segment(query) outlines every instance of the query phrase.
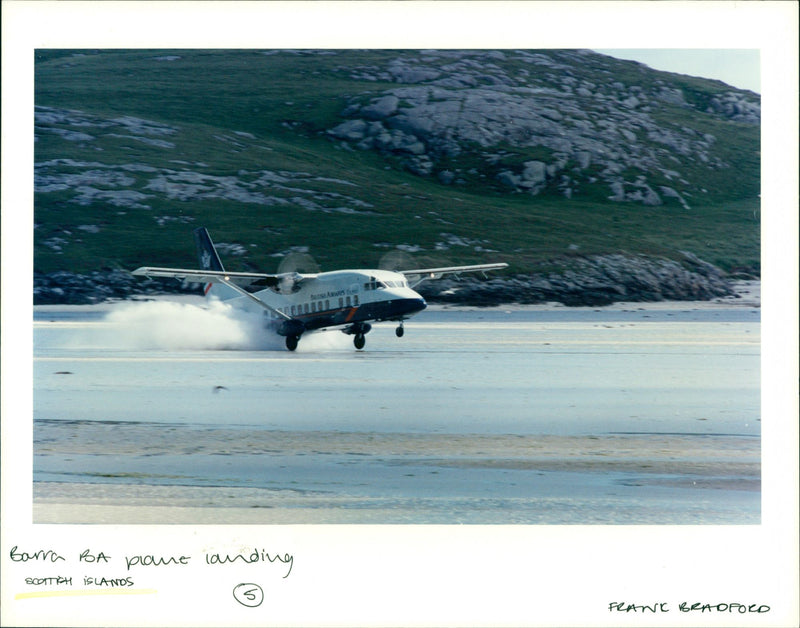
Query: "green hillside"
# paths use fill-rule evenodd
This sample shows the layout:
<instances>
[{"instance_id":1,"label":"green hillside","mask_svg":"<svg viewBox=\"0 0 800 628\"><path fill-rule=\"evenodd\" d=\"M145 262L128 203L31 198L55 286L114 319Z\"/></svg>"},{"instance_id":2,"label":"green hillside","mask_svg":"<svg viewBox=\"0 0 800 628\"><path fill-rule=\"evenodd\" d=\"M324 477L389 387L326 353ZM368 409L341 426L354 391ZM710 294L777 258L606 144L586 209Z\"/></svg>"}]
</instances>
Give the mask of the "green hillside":
<instances>
[{"instance_id":1,"label":"green hillside","mask_svg":"<svg viewBox=\"0 0 800 628\"><path fill-rule=\"evenodd\" d=\"M595 84L612 81L646 90L668 84L684 93L685 105L668 103L645 113L649 122L671 130L689 127L697 138L712 135L709 168L691 153L674 153L673 167L681 173L680 201L662 194L660 205L613 201L597 165L573 168L567 196L558 176L543 182L541 192L534 195L504 188L497 176L537 159L546 162L554 151L531 143L478 146L464 140L457 154L432 154L432 173L415 173L406 152L363 149L332 136L330 130L343 122L342 113L403 84L396 79L357 76L391 64L400 51L355 51L320 53L241 51L38 51L35 65L36 117L35 271L86 271L104 268L132 269L140 265L195 265L191 229L207 225L229 268L274 271L287 251L305 246L322 268L370 266L399 245L420 265L504 261L511 265L510 273L534 273L570 256L622 252L677 259L684 250L728 271L759 272L759 126L707 112L711 97L734 89L719 83L653 71L637 64L594 55L592 61L539 76L537 89L555 89L546 82L564 73ZM646 174L650 187L676 185L666 165L660 168L624 168L619 176L631 181ZM496 64L505 75L532 79L530 65L512 59ZM570 59L551 57L564 66Z\"/></svg>"}]
</instances>

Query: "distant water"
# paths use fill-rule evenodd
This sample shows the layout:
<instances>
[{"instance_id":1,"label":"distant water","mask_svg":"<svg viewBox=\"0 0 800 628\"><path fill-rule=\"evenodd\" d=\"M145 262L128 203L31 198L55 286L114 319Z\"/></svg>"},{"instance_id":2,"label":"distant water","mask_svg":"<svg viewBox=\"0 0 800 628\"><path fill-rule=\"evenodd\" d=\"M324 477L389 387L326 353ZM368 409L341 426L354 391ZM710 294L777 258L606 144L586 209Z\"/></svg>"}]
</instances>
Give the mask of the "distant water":
<instances>
[{"instance_id":1,"label":"distant water","mask_svg":"<svg viewBox=\"0 0 800 628\"><path fill-rule=\"evenodd\" d=\"M757 523L760 519L760 311L752 307L551 309L429 310L406 324L405 338L395 338L392 325L379 325L368 335L366 351L356 352L347 336L334 331L303 338L297 353L268 349L280 344L252 338L252 322L223 311L194 311L195 305L124 305L110 315L90 309L37 309L34 330L34 501L43 508L58 503L225 508L234 523L244 507L262 523Z\"/></svg>"}]
</instances>

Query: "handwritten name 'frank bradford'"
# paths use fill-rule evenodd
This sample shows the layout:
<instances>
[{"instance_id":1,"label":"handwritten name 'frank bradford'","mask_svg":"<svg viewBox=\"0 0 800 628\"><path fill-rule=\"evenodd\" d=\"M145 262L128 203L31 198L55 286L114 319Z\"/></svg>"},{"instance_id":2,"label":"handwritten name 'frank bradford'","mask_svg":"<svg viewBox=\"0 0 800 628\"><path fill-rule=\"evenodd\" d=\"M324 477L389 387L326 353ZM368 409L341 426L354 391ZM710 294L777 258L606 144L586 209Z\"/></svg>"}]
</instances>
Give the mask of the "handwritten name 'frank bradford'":
<instances>
[{"instance_id":1,"label":"handwritten name 'frank bradford'","mask_svg":"<svg viewBox=\"0 0 800 628\"><path fill-rule=\"evenodd\" d=\"M734 602L712 604L699 602L695 603L681 602L678 606L678 611L686 613L690 612L711 613L715 612L726 613L766 613L770 611L770 606L758 604L743 604ZM653 614L671 612L667 602L656 602L652 604L638 604L623 602L611 602L608 606L609 612L637 613Z\"/></svg>"}]
</instances>

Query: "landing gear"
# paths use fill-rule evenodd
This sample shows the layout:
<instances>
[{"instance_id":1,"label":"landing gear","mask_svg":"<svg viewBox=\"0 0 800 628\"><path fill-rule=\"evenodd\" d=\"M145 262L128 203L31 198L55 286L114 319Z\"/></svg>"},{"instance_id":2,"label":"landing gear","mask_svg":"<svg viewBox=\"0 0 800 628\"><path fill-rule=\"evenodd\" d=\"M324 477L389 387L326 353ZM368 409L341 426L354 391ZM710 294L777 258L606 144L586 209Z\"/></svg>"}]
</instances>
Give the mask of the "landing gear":
<instances>
[{"instance_id":1,"label":"landing gear","mask_svg":"<svg viewBox=\"0 0 800 628\"><path fill-rule=\"evenodd\" d=\"M363 349L365 345L365 335L371 330L372 326L368 323L359 322L351 325L342 330L346 334L354 336L353 342L356 349L359 350Z\"/></svg>"},{"instance_id":2,"label":"landing gear","mask_svg":"<svg viewBox=\"0 0 800 628\"><path fill-rule=\"evenodd\" d=\"M402 338L404 335L404 329L402 321L401 321L399 325L396 329L395 331L396 335L398 338Z\"/></svg>"},{"instance_id":3,"label":"landing gear","mask_svg":"<svg viewBox=\"0 0 800 628\"><path fill-rule=\"evenodd\" d=\"M301 335L306 331L305 325L300 321L296 319L289 319L282 322L278 328L277 333L285 337L285 342L286 348L290 351L296 351Z\"/></svg>"},{"instance_id":4,"label":"landing gear","mask_svg":"<svg viewBox=\"0 0 800 628\"><path fill-rule=\"evenodd\" d=\"M357 350L360 350L364 348L366 339L364 333L357 333L354 337L354 345Z\"/></svg>"}]
</instances>

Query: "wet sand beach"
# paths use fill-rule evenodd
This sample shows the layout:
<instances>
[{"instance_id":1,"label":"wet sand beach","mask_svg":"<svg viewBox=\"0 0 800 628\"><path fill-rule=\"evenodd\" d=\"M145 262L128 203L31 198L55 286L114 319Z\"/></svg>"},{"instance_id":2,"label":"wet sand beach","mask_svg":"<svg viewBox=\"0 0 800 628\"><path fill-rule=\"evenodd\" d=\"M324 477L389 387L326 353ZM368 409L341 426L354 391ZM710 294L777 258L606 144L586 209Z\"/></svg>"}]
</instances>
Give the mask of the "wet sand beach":
<instances>
[{"instance_id":1,"label":"wet sand beach","mask_svg":"<svg viewBox=\"0 0 800 628\"><path fill-rule=\"evenodd\" d=\"M517 307L493 308L435 308L408 323L406 338L395 339L391 326L376 326L364 352L354 352L345 336L331 331L296 352L209 346L201 324L196 347L170 347L153 336L121 334L137 326L112 321L113 307L36 309L34 379L34 521L41 523L148 523L679 524L760 522L760 324L757 283L737 298L708 303L621 304L607 308ZM160 324L184 323L186 310L158 311ZM153 306L144 302L138 316Z\"/></svg>"}]
</instances>

